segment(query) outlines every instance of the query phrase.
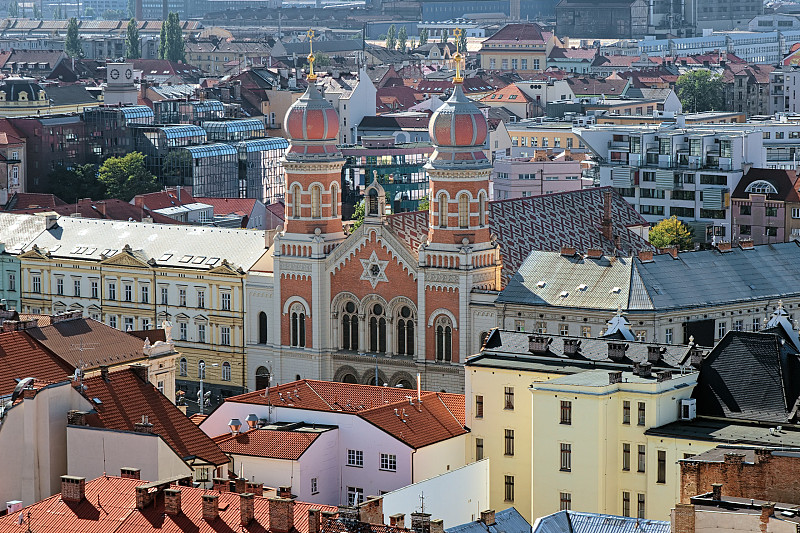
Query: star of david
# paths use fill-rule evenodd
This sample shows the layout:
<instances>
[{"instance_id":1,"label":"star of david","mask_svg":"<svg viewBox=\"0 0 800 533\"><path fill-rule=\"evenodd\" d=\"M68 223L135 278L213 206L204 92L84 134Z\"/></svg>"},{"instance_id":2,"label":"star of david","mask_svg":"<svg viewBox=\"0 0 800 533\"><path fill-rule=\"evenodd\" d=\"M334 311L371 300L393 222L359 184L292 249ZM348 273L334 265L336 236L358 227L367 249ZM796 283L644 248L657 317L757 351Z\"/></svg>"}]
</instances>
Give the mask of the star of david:
<instances>
[{"instance_id":1,"label":"star of david","mask_svg":"<svg viewBox=\"0 0 800 533\"><path fill-rule=\"evenodd\" d=\"M360 259L361 262L364 269L360 279L369 281L374 289L379 282L383 281L388 282L388 279L385 272L385 269L388 264L388 261L379 260L374 250L369 258L370 259Z\"/></svg>"}]
</instances>

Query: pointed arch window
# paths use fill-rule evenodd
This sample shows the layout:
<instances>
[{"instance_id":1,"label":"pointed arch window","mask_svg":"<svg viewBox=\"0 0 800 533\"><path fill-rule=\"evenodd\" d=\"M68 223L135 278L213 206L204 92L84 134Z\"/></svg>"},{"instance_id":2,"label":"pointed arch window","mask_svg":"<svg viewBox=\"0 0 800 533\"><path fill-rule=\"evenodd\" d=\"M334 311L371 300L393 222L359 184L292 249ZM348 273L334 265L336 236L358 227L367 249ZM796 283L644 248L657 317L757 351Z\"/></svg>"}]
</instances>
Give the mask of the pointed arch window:
<instances>
[{"instance_id":1,"label":"pointed arch window","mask_svg":"<svg viewBox=\"0 0 800 533\"><path fill-rule=\"evenodd\" d=\"M397 321L397 354L414 356L415 336L415 321L414 314L409 306L402 306L398 312Z\"/></svg>"},{"instance_id":2,"label":"pointed arch window","mask_svg":"<svg viewBox=\"0 0 800 533\"><path fill-rule=\"evenodd\" d=\"M436 361L451 362L452 360L452 333L453 327L452 322L448 316L440 316L436 321Z\"/></svg>"},{"instance_id":3,"label":"pointed arch window","mask_svg":"<svg viewBox=\"0 0 800 533\"><path fill-rule=\"evenodd\" d=\"M338 217L338 185L334 183L331 187L331 213L333 217Z\"/></svg>"},{"instance_id":4,"label":"pointed arch window","mask_svg":"<svg viewBox=\"0 0 800 533\"><path fill-rule=\"evenodd\" d=\"M342 349L358 351L359 325L359 318L357 312L357 308L354 302L350 301L344 304L342 315Z\"/></svg>"},{"instance_id":5,"label":"pointed arch window","mask_svg":"<svg viewBox=\"0 0 800 533\"><path fill-rule=\"evenodd\" d=\"M479 225L482 227L486 225L486 195L482 190L479 195Z\"/></svg>"},{"instance_id":6,"label":"pointed arch window","mask_svg":"<svg viewBox=\"0 0 800 533\"><path fill-rule=\"evenodd\" d=\"M321 218L321 189L318 185L314 185L311 189L311 217L317 219Z\"/></svg>"},{"instance_id":7,"label":"pointed arch window","mask_svg":"<svg viewBox=\"0 0 800 533\"><path fill-rule=\"evenodd\" d=\"M373 352L382 353L386 353L386 319L384 307L380 304L374 304L371 310L371 314L369 322L370 344L370 350Z\"/></svg>"},{"instance_id":8,"label":"pointed arch window","mask_svg":"<svg viewBox=\"0 0 800 533\"><path fill-rule=\"evenodd\" d=\"M301 214L301 190L299 185L294 185L292 188L292 214L293 218L300 218Z\"/></svg>"},{"instance_id":9,"label":"pointed arch window","mask_svg":"<svg viewBox=\"0 0 800 533\"><path fill-rule=\"evenodd\" d=\"M297 303L292 306L290 314L291 324L291 346L296 347L306 347L306 315L304 307L301 304Z\"/></svg>"},{"instance_id":10,"label":"pointed arch window","mask_svg":"<svg viewBox=\"0 0 800 533\"><path fill-rule=\"evenodd\" d=\"M469 227L469 206L470 202L469 197L466 193L461 193L458 198L458 219L459 227L464 229Z\"/></svg>"},{"instance_id":11,"label":"pointed arch window","mask_svg":"<svg viewBox=\"0 0 800 533\"><path fill-rule=\"evenodd\" d=\"M442 228L447 228L448 210L448 202L446 194L442 192L438 195L438 199L439 227Z\"/></svg>"}]
</instances>

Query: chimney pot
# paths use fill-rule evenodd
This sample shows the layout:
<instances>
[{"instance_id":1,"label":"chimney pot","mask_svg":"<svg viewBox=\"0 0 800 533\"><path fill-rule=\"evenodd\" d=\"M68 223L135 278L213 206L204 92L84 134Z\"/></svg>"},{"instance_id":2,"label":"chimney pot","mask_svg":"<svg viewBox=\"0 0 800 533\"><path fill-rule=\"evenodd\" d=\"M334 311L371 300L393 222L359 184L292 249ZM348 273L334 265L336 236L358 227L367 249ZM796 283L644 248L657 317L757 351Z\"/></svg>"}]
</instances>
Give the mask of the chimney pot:
<instances>
[{"instance_id":1,"label":"chimney pot","mask_svg":"<svg viewBox=\"0 0 800 533\"><path fill-rule=\"evenodd\" d=\"M61 476L61 499L66 502L70 502L77 503L81 501L85 498L85 478L65 475L66 476Z\"/></svg>"},{"instance_id":2,"label":"chimney pot","mask_svg":"<svg viewBox=\"0 0 800 533\"><path fill-rule=\"evenodd\" d=\"M290 486L280 486L277 492L277 496L281 498L291 499L292 497L292 487Z\"/></svg>"},{"instance_id":3,"label":"chimney pot","mask_svg":"<svg viewBox=\"0 0 800 533\"><path fill-rule=\"evenodd\" d=\"M430 533L430 514L428 513L415 512L411 514L411 529L416 533Z\"/></svg>"},{"instance_id":4,"label":"chimney pot","mask_svg":"<svg viewBox=\"0 0 800 533\"><path fill-rule=\"evenodd\" d=\"M405 528L405 515L402 513L398 513L396 514L390 515L390 526L394 527Z\"/></svg>"},{"instance_id":5,"label":"chimney pot","mask_svg":"<svg viewBox=\"0 0 800 533\"><path fill-rule=\"evenodd\" d=\"M240 493L240 517L241 519L240 524L243 528L247 526L253 521L255 512L254 507L254 493Z\"/></svg>"},{"instance_id":6,"label":"chimney pot","mask_svg":"<svg viewBox=\"0 0 800 533\"><path fill-rule=\"evenodd\" d=\"M219 515L219 509L218 502L219 494L202 494L202 516L205 521L211 522L217 519Z\"/></svg>"},{"instance_id":7,"label":"chimney pot","mask_svg":"<svg viewBox=\"0 0 800 533\"><path fill-rule=\"evenodd\" d=\"M173 516L178 516L181 512L181 489L164 489L164 495L165 499L164 506L166 514Z\"/></svg>"},{"instance_id":8,"label":"chimney pot","mask_svg":"<svg viewBox=\"0 0 800 533\"><path fill-rule=\"evenodd\" d=\"M102 379L107 382L109 381L109 369L108 365L101 365L100 368L100 374Z\"/></svg>"},{"instance_id":9,"label":"chimney pot","mask_svg":"<svg viewBox=\"0 0 800 533\"><path fill-rule=\"evenodd\" d=\"M722 499L722 490L723 484L719 483L716 483L712 484L712 489L713 499L716 501L721 501Z\"/></svg>"},{"instance_id":10,"label":"chimney pot","mask_svg":"<svg viewBox=\"0 0 800 533\"><path fill-rule=\"evenodd\" d=\"M234 483L236 493L241 494L248 493L247 487L247 483L246 479L242 478L237 478Z\"/></svg>"},{"instance_id":11,"label":"chimney pot","mask_svg":"<svg viewBox=\"0 0 800 533\"><path fill-rule=\"evenodd\" d=\"M120 477L128 479L133 479L140 480L140 469L131 467L122 467L121 470Z\"/></svg>"},{"instance_id":12,"label":"chimney pot","mask_svg":"<svg viewBox=\"0 0 800 533\"><path fill-rule=\"evenodd\" d=\"M480 520L485 526L490 526L495 524L495 510L486 510L481 512L481 516Z\"/></svg>"},{"instance_id":13,"label":"chimney pot","mask_svg":"<svg viewBox=\"0 0 800 533\"><path fill-rule=\"evenodd\" d=\"M769 519L774 513L775 503L764 503L761 507L761 523L768 523Z\"/></svg>"},{"instance_id":14,"label":"chimney pot","mask_svg":"<svg viewBox=\"0 0 800 533\"><path fill-rule=\"evenodd\" d=\"M431 524L430 529L431 533L444 533L444 527L443 520L441 519L433 519L435 520L431 520Z\"/></svg>"}]
</instances>

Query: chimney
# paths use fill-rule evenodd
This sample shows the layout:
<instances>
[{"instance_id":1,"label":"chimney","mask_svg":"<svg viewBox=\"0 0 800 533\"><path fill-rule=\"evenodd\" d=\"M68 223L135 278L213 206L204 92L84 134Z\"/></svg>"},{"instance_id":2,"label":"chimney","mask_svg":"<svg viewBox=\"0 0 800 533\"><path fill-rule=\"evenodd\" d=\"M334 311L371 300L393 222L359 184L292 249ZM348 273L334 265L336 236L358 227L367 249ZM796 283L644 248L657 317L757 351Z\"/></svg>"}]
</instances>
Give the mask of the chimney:
<instances>
[{"instance_id":1,"label":"chimney","mask_svg":"<svg viewBox=\"0 0 800 533\"><path fill-rule=\"evenodd\" d=\"M653 254L652 250L642 250L638 252L638 257L641 263L648 263L653 261Z\"/></svg>"},{"instance_id":2,"label":"chimney","mask_svg":"<svg viewBox=\"0 0 800 533\"><path fill-rule=\"evenodd\" d=\"M713 485L712 483L712 488L713 500L717 501L721 501L722 499L722 490L723 484L721 483L714 483Z\"/></svg>"},{"instance_id":3,"label":"chimney","mask_svg":"<svg viewBox=\"0 0 800 533\"><path fill-rule=\"evenodd\" d=\"M722 253L726 253L731 251L731 243L729 242L718 242L716 246L717 250Z\"/></svg>"},{"instance_id":4,"label":"chimney","mask_svg":"<svg viewBox=\"0 0 800 533\"><path fill-rule=\"evenodd\" d=\"M692 346L689 351L689 358L691 367L699 368L701 365L703 357L703 352L700 348L696 346Z\"/></svg>"},{"instance_id":5,"label":"chimney","mask_svg":"<svg viewBox=\"0 0 800 533\"><path fill-rule=\"evenodd\" d=\"M308 512L308 533L320 533L321 527L321 514L320 509L316 508L311 508Z\"/></svg>"},{"instance_id":6,"label":"chimney","mask_svg":"<svg viewBox=\"0 0 800 533\"><path fill-rule=\"evenodd\" d=\"M390 518L390 526L392 527L405 528L405 515L402 513L398 513L396 514L390 515L389 520Z\"/></svg>"},{"instance_id":7,"label":"chimney","mask_svg":"<svg viewBox=\"0 0 800 533\"><path fill-rule=\"evenodd\" d=\"M650 378L652 373L652 364L648 362L641 362L643 363L638 363L633 366L636 370L638 366L638 376L645 378Z\"/></svg>"},{"instance_id":8,"label":"chimney","mask_svg":"<svg viewBox=\"0 0 800 533\"><path fill-rule=\"evenodd\" d=\"M733 453L724 453L724 463L730 465L742 465L745 457L743 454Z\"/></svg>"},{"instance_id":9,"label":"chimney","mask_svg":"<svg viewBox=\"0 0 800 533\"><path fill-rule=\"evenodd\" d=\"M362 503L358 506L359 512L359 521L365 523L383 525L384 523L383 510L383 502L381 497L375 496L369 496L366 501Z\"/></svg>"},{"instance_id":10,"label":"chimney","mask_svg":"<svg viewBox=\"0 0 800 533\"><path fill-rule=\"evenodd\" d=\"M444 527L443 520L441 519L436 519L431 521L431 524L430 529L431 533L444 533Z\"/></svg>"},{"instance_id":11,"label":"chimney","mask_svg":"<svg viewBox=\"0 0 800 533\"><path fill-rule=\"evenodd\" d=\"M234 484L235 488L235 492L239 494L243 494L249 492L247 489L247 480L243 478L236 478Z\"/></svg>"},{"instance_id":12,"label":"chimney","mask_svg":"<svg viewBox=\"0 0 800 533\"><path fill-rule=\"evenodd\" d=\"M599 259L603 257L603 253L602 250L598 249L588 249L586 254L588 258L595 259Z\"/></svg>"},{"instance_id":13,"label":"chimney","mask_svg":"<svg viewBox=\"0 0 800 533\"><path fill-rule=\"evenodd\" d=\"M101 365L100 368L100 374L102 379L107 382L109 381L109 369L108 365Z\"/></svg>"},{"instance_id":14,"label":"chimney","mask_svg":"<svg viewBox=\"0 0 800 533\"><path fill-rule=\"evenodd\" d=\"M754 461L758 464L766 463L770 461L772 457L772 453L769 449L765 448L759 448L755 450L756 461Z\"/></svg>"},{"instance_id":15,"label":"chimney","mask_svg":"<svg viewBox=\"0 0 800 533\"><path fill-rule=\"evenodd\" d=\"M648 346L648 356L647 361L652 364L657 364L660 360L665 350L665 348L658 346Z\"/></svg>"},{"instance_id":16,"label":"chimney","mask_svg":"<svg viewBox=\"0 0 800 533\"><path fill-rule=\"evenodd\" d=\"M67 416L67 421L68 425L86 426L86 417L87 413L85 411L73 410L69 410Z\"/></svg>"},{"instance_id":17,"label":"chimney","mask_svg":"<svg viewBox=\"0 0 800 533\"><path fill-rule=\"evenodd\" d=\"M415 512L411 514L411 529L416 533L430 533L430 514L428 513Z\"/></svg>"},{"instance_id":18,"label":"chimney","mask_svg":"<svg viewBox=\"0 0 800 533\"><path fill-rule=\"evenodd\" d=\"M141 422L134 423L134 431L140 433L153 434L153 424L149 422L149 417L143 414Z\"/></svg>"},{"instance_id":19,"label":"chimney","mask_svg":"<svg viewBox=\"0 0 800 533\"><path fill-rule=\"evenodd\" d=\"M97 202L98 210L105 218L106 214L106 202L104 201L99 201L101 202Z\"/></svg>"},{"instance_id":20,"label":"chimney","mask_svg":"<svg viewBox=\"0 0 800 533\"><path fill-rule=\"evenodd\" d=\"M216 478L212 478L212 490L220 492L230 492L230 482L226 479L222 478L218 478L214 477Z\"/></svg>"},{"instance_id":21,"label":"chimney","mask_svg":"<svg viewBox=\"0 0 800 533\"><path fill-rule=\"evenodd\" d=\"M65 475L61 477L61 501L77 503L85 499L85 478L83 477Z\"/></svg>"},{"instance_id":22,"label":"chimney","mask_svg":"<svg viewBox=\"0 0 800 533\"><path fill-rule=\"evenodd\" d=\"M277 491L277 496L280 498L290 499L293 497L292 494L292 487L290 486L279 486L278 490Z\"/></svg>"},{"instance_id":23,"label":"chimney","mask_svg":"<svg viewBox=\"0 0 800 533\"><path fill-rule=\"evenodd\" d=\"M676 246L670 246L672 247L661 248L659 253L663 253L671 255L673 259L677 259L678 255L678 250Z\"/></svg>"},{"instance_id":24,"label":"chimney","mask_svg":"<svg viewBox=\"0 0 800 533\"><path fill-rule=\"evenodd\" d=\"M622 371L612 371L608 373L609 377L609 384L614 384L622 382Z\"/></svg>"},{"instance_id":25,"label":"chimney","mask_svg":"<svg viewBox=\"0 0 800 533\"><path fill-rule=\"evenodd\" d=\"M181 512L181 490L169 488L164 490L164 507L165 513L171 516L178 516Z\"/></svg>"},{"instance_id":26,"label":"chimney","mask_svg":"<svg viewBox=\"0 0 800 533\"><path fill-rule=\"evenodd\" d=\"M218 518L219 514L219 510L218 501L219 495L208 493L202 495L202 516L205 521L212 522Z\"/></svg>"},{"instance_id":27,"label":"chimney","mask_svg":"<svg viewBox=\"0 0 800 533\"><path fill-rule=\"evenodd\" d=\"M289 533L294 527L294 500L278 497L268 498L269 510L269 530L273 533Z\"/></svg>"},{"instance_id":28,"label":"chimney","mask_svg":"<svg viewBox=\"0 0 800 533\"><path fill-rule=\"evenodd\" d=\"M572 257L575 255L576 251L577 250L573 247L569 247L563 246L562 245L560 254L563 256L568 257Z\"/></svg>"},{"instance_id":29,"label":"chimney","mask_svg":"<svg viewBox=\"0 0 800 533\"><path fill-rule=\"evenodd\" d=\"M605 239L613 242L612 208L612 192L609 188L603 191L603 217L601 225L601 231Z\"/></svg>"},{"instance_id":30,"label":"chimney","mask_svg":"<svg viewBox=\"0 0 800 533\"><path fill-rule=\"evenodd\" d=\"M138 510L142 510L146 508L153 501L155 493L150 493L148 485L141 485L136 487L136 507Z\"/></svg>"},{"instance_id":31,"label":"chimney","mask_svg":"<svg viewBox=\"0 0 800 533\"><path fill-rule=\"evenodd\" d=\"M760 522L761 520L760 528L762 533L766 533L770 517L774 516L775 503L764 503L761 507L761 513Z\"/></svg>"},{"instance_id":32,"label":"chimney","mask_svg":"<svg viewBox=\"0 0 800 533\"><path fill-rule=\"evenodd\" d=\"M668 370L664 370L666 371L661 371L657 373L657 382L662 382L670 380L672 377L672 371Z\"/></svg>"},{"instance_id":33,"label":"chimney","mask_svg":"<svg viewBox=\"0 0 800 533\"><path fill-rule=\"evenodd\" d=\"M149 366L142 364L132 364L128 366L128 367L139 379L145 383L149 382L148 374Z\"/></svg>"},{"instance_id":34,"label":"chimney","mask_svg":"<svg viewBox=\"0 0 800 533\"><path fill-rule=\"evenodd\" d=\"M536 354L544 354L548 352L549 346L552 341L552 338L546 336L538 335L529 335L529 352Z\"/></svg>"},{"instance_id":35,"label":"chimney","mask_svg":"<svg viewBox=\"0 0 800 533\"><path fill-rule=\"evenodd\" d=\"M752 239L744 239L739 241L739 245L742 250L747 250L752 249L754 248L754 244Z\"/></svg>"},{"instance_id":36,"label":"chimney","mask_svg":"<svg viewBox=\"0 0 800 533\"><path fill-rule=\"evenodd\" d=\"M358 521L359 519L359 513L357 507L345 506L338 506L338 517L343 520Z\"/></svg>"},{"instance_id":37,"label":"chimney","mask_svg":"<svg viewBox=\"0 0 800 533\"><path fill-rule=\"evenodd\" d=\"M144 198L142 195L138 195L134 197L134 205L142 210L145 206L144 202Z\"/></svg>"},{"instance_id":38,"label":"chimney","mask_svg":"<svg viewBox=\"0 0 800 533\"><path fill-rule=\"evenodd\" d=\"M486 526L490 526L495 524L495 510L484 510L486 511L481 511L480 516L480 521Z\"/></svg>"},{"instance_id":39,"label":"chimney","mask_svg":"<svg viewBox=\"0 0 800 533\"><path fill-rule=\"evenodd\" d=\"M247 482L247 492L251 492L255 494L255 495L259 497L263 496L263 483Z\"/></svg>"},{"instance_id":40,"label":"chimney","mask_svg":"<svg viewBox=\"0 0 800 533\"><path fill-rule=\"evenodd\" d=\"M676 503L674 511L673 522L671 530L674 533L695 533L695 507L693 504L681 503Z\"/></svg>"},{"instance_id":41,"label":"chimney","mask_svg":"<svg viewBox=\"0 0 800 533\"><path fill-rule=\"evenodd\" d=\"M254 519L254 502L255 502L253 493L240 493L240 525L244 527L248 526Z\"/></svg>"},{"instance_id":42,"label":"chimney","mask_svg":"<svg viewBox=\"0 0 800 533\"><path fill-rule=\"evenodd\" d=\"M120 473L120 478L140 480L140 469L131 467L122 467Z\"/></svg>"},{"instance_id":43,"label":"chimney","mask_svg":"<svg viewBox=\"0 0 800 533\"><path fill-rule=\"evenodd\" d=\"M577 355L580 349L581 343L580 339L563 339L563 351L564 355L569 357L573 357Z\"/></svg>"},{"instance_id":44,"label":"chimney","mask_svg":"<svg viewBox=\"0 0 800 533\"><path fill-rule=\"evenodd\" d=\"M625 353L628 349L628 345L624 343L609 342L607 346L608 352L608 357L613 361L618 362L622 361L625 357Z\"/></svg>"}]
</instances>

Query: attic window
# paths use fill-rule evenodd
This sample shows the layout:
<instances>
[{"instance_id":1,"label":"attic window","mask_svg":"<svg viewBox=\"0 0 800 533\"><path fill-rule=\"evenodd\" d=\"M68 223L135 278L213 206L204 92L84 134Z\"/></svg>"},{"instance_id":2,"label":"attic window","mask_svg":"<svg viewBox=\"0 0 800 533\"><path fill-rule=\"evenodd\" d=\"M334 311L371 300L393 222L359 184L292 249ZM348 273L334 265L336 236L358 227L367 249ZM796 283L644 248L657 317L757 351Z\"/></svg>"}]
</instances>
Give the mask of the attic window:
<instances>
[{"instance_id":1,"label":"attic window","mask_svg":"<svg viewBox=\"0 0 800 533\"><path fill-rule=\"evenodd\" d=\"M197 256L191 261L193 265L194 264L201 264L206 258L206 256Z\"/></svg>"},{"instance_id":2,"label":"attic window","mask_svg":"<svg viewBox=\"0 0 800 533\"><path fill-rule=\"evenodd\" d=\"M179 262L184 263L188 263L193 257L192 255L184 255L179 261Z\"/></svg>"},{"instance_id":3,"label":"attic window","mask_svg":"<svg viewBox=\"0 0 800 533\"><path fill-rule=\"evenodd\" d=\"M111 250L109 249L105 249L102 251L102 255L108 256Z\"/></svg>"},{"instance_id":4,"label":"attic window","mask_svg":"<svg viewBox=\"0 0 800 533\"><path fill-rule=\"evenodd\" d=\"M569 294L569 292L567 291L562 291L559 296L562 298L566 298Z\"/></svg>"},{"instance_id":5,"label":"attic window","mask_svg":"<svg viewBox=\"0 0 800 533\"><path fill-rule=\"evenodd\" d=\"M581 291L585 291L588 287L588 285L586 284L580 284L579 286L578 284L577 290Z\"/></svg>"},{"instance_id":6,"label":"attic window","mask_svg":"<svg viewBox=\"0 0 800 533\"><path fill-rule=\"evenodd\" d=\"M91 248L88 248L85 253L87 254L85 255L90 255L94 254L97 250L96 246Z\"/></svg>"},{"instance_id":7,"label":"attic window","mask_svg":"<svg viewBox=\"0 0 800 533\"><path fill-rule=\"evenodd\" d=\"M170 253L164 253L159 259L159 261L168 261L174 255Z\"/></svg>"},{"instance_id":8,"label":"attic window","mask_svg":"<svg viewBox=\"0 0 800 533\"><path fill-rule=\"evenodd\" d=\"M92 398L92 400L96 405L100 405L102 404L102 400L99 398L96 397Z\"/></svg>"},{"instance_id":9,"label":"attic window","mask_svg":"<svg viewBox=\"0 0 800 533\"><path fill-rule=\"evenodd\" d=\"M216 257L212 257L208 259L205 264L209 265L213 265L219 262L220 258Z\"/></svg>"},{"instance_id":10,"label":"attic window","mask_svg":"<svg viewBox=\"0 0 800 533\"><path fill-rule=\"evenodd\" d=\"M537 283L537 287L540 288L540 289L545 287L546 286L546 282L542 280Z\"/></svg>"},{"instance_id":11,"label":"attic window","mask_svg":"<svg viewBox=\"0 0 800 533\"><path fill-rule=\"evenodd\" d=\"M621 288L617 286L615 286L609 291L611 295L612 294L617 294L621 292Z\"/></svg>"}]
</instances>

